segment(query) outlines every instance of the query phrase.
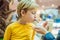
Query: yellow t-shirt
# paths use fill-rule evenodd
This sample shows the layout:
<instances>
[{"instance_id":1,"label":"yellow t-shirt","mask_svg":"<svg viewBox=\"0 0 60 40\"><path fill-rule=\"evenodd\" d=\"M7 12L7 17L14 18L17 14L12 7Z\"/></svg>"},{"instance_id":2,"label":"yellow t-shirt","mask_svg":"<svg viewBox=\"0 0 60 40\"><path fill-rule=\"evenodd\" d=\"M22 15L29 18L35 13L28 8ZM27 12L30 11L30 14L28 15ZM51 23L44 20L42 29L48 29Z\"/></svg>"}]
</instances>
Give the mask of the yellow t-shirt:
<instances>
[{"instance_id":1,"label":"yellow t-shirt","mask_svg":"<svg viewBox=\"0 0 60 40\"><path fill-rule=\"evenodd\" d=\"M34 30L32 28L32 24L29 24L23 25L17 22L15 22L9 25L8 26L6 29L4 36L4 40L34 40L34 36L35 34Z\"/></svg>"}]
</instances>

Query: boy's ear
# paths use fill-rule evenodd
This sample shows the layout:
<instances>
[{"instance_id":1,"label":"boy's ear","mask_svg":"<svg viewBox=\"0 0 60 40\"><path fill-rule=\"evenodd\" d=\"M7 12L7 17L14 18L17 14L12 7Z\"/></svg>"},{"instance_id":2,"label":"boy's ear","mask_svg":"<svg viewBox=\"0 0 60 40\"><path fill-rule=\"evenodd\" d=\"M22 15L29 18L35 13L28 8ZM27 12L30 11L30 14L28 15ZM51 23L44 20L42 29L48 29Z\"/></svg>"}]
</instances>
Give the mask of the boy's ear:
<instances>
[{"instance_id":1,"label":"boy's ear","mask_svg":"<svg viewBox=\"0 0 60 40\"><path fill-rule=\"evenodd\" d=\"M25 11L23 10L21 10L21 15L24 16L25 15Z\"/></svg>"}]
</instances>

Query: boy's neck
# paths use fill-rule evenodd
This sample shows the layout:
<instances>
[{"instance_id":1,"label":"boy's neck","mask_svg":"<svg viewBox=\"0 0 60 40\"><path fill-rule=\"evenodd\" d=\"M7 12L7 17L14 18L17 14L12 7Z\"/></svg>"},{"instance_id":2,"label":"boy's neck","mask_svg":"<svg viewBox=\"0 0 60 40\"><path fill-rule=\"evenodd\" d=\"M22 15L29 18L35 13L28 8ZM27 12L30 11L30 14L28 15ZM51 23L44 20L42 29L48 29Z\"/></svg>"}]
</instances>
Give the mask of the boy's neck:
<instances>
[{"instance_id":1,"label":"boy's neck","mask_svg":"<svg viewBox=\"0 0 60 40\"><path fill-rule=\"evenodd\" d=\"M28 23L22 19L19 19L18 21L19 23L24 25Z\"/></svg>"}]
</instances>

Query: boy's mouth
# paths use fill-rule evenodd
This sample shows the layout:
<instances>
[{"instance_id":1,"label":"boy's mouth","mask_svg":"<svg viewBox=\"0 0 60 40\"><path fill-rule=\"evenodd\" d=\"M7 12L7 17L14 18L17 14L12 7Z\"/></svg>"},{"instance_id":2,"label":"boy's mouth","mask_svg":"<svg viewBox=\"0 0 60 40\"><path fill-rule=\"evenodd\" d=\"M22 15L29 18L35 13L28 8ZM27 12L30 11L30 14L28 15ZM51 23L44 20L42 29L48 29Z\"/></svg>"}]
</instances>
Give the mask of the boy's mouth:
<instances>
[{"instance_id":1,"label":"boy's mouth","mask_svg":"<svg viewBox=\"0 0 60 40\"><path fill-rule=\"evenodd\" d=\"M34 21L37 21L37 19L34 19Z\"/></svg>"},{"instance_id":2,"label":"boy's mouth","mask_svg":"<svg viewBox=\"0 0 60 40\"><path fill-rule=\"evenodd\" d=\"M36 20L35 18L34 21L38 22L37 18Z\"/></svg>"}]
</instances>

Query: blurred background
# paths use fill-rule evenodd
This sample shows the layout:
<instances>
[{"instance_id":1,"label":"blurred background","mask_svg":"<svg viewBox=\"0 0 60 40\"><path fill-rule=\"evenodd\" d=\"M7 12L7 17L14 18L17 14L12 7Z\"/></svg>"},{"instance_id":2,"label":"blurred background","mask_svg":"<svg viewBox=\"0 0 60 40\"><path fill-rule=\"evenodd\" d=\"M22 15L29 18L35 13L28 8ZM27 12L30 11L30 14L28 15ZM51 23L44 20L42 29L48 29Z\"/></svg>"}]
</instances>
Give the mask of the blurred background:
<instances>
[{"instance_id":1,"label":"blurred background","mask_svg":"<svg viewBox=\"0 0 60 40\"><path fill-rule=\"evenodd\" d=\"M42 18L43 23L44 22L47 21L51 24L47 24L52 27L49 27L48 31L50 31L56 38L60 29L60 3L59 5L60 1L60 0L34 0L32 1L36 1L36 2L40 7L39 11L38 9L36 16L37 14L37 20L39 20L39 22ZM18 15L16 13L16 7L20 0L6 0L5 2L1 2L4 0L0 1L0 40L3 40L4 31L7 25L9 25L9 24L18 20L17 17L18 19ZM40 37L42 34L40 34L36 33L35 40L41 40ZM40 24L41 23L42 23L41 21ZM41 19L40 18L41 16Z\"/></svg>"}]
</instances>

